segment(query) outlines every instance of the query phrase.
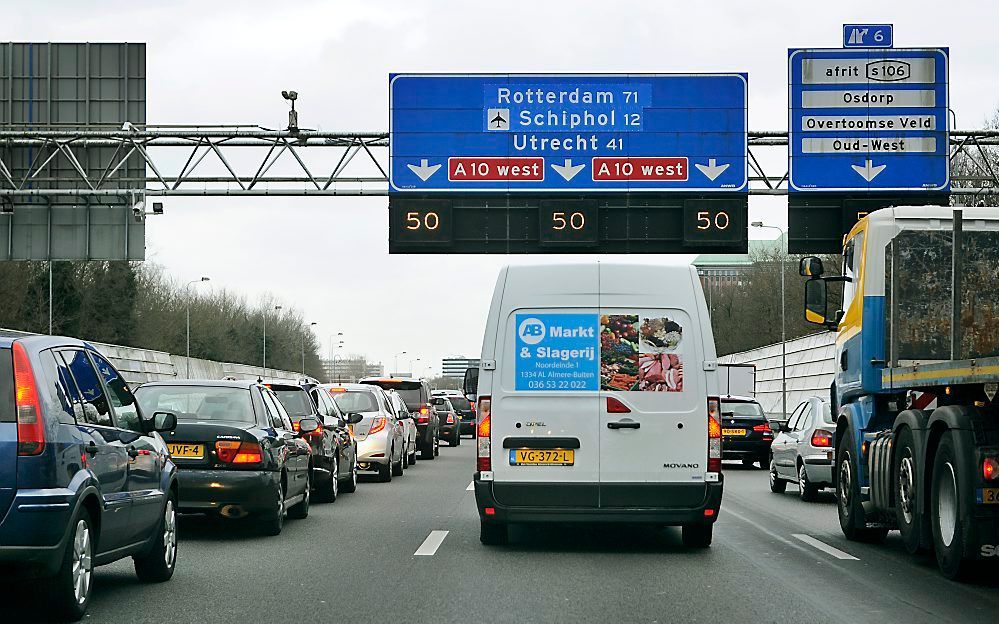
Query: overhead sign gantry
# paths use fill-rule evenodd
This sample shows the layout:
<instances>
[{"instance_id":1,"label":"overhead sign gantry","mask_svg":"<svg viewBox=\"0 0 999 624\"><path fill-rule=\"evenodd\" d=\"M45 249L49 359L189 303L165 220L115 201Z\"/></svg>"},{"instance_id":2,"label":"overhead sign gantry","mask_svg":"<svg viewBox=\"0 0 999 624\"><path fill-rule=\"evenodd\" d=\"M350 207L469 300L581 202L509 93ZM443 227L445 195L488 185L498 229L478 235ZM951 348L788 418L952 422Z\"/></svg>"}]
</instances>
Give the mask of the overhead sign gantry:
<instances>
[{"instance_id":1,"label":"overhead sign gantry","mask_svg":"<svg viewBox=\"0 0 999 624\"><path fill-rule=\"evenodd\" d=\"M590 75L512 74L462 75L400 74L390 76L390 251L413 252L503 253L536 251L667 252L746 248L747 166L747 78L745 74Z\"/></svg>"}]
</instances>

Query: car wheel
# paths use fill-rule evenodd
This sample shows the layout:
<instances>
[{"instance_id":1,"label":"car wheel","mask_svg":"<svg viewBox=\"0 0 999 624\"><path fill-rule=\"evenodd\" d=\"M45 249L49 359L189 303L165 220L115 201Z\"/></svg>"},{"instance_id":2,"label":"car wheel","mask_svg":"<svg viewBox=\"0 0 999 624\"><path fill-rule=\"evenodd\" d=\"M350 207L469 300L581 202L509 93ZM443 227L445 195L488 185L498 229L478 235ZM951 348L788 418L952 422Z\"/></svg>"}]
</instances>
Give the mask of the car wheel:
<instances>
[{"instance_id":1,"label":"car wheel","mask_svg":"<svg viewBox=\"0 0 999 624\"><path fill-rule=\"evenodd\" d=\"M811 483L808 479L807 472L804 464L800 463L798 467L798 475L799 497L802 501L811 502L816 499L818 491L818 487Z\"/></svg>"},{"instance_id":2,"label":"car wheel","mask_svg":"<svg viewBox=\"0 0 999 624\"><path fill-rule=\"evenodd\" d=\"M393 462L391 466L391 476L395 477L402 476L404 471L403 462L403 456L401 453L398 462ZM390 455L390 462L391 460L391 453Z\"/></svg>"},{"instance_id":3,"label":"car wheel","mask_svg":"<svg viewBox=\"0 0 999 624\"><path fill-rule=\"evenodd\" d=\"M134 568L137 576L143 582L165 582L171 578L175 570L177 553L177 525L176 498L175 494L170 494L165 505L163 516L156 530L158 536L149 552L141 556L133 557Z\"/></svg>"},{"instance_id":4,"label":"car wheel","mask_svg":"<svg viewBox=\"0 0 999 624\"><path fill-rule=\"evenodd\" d=\"M885 538L887 534L887 528L867 528L860 497L860 493L857 475L857 469L850 444L854 439L851 430L847 429L837 446L836 455L836 468L837 472L836 485L837 504L838 514L842 532L847 539L853 541L875 542Z\"/></svg>"},{"instance_id":5,"label":"car wheel","mask_svg":"<svg viewBox=\"0 0 999 624\"><path fill-rule=\"evenodd\" d=\"M434 438L434 447L433 449L434 453L434 457L439 456L440 452L440 441L439 432Z\"/></svg>"},{"instance_id":6,"label":"car wheel","mask_svg":"<svg viewBox=\"0 0 999 624\"><path fill-rule=\"evenodd\" d=\"M404 470L405 469L409 467L409 452L404 450L403 455L402 463L403 465Z\"/></svg>"},{"instance_id":7,"label":"car wheel","mask_svg":"<svg viewBox=\"0 0 999 624\"><path fill-rule=\"evenodd\" d=\"M409 463L411 466L417 464L418 455L416 443L414 443L413 451L409 456Z\"/></svg>"},{"instance_id":8,"label":"car wheel","mask_svg":"<svg viewBox=\"0 0 999 624\"><path fill-rule=\"evenodd\" d=\"M787 487L787 482L778 475L775 459L771 458L769 464L769 476L771 492L781 494L785 492Z\"/></svg>"},{"instance_id":9,"label":"car wheel","mask_svg":"<svg viewBox=\"0 0 999 624\"><path fill-rule=\"evenodd\" d=\"M755 459L746 457L741 460L743 466L747 468L753 468L755 461Z\"/></svg>"},{"instance_id":10,"label":"car wheel","mask_svg":"<svg viewBox=\"0 0 999 624\"><path fill-rule=\"evenodd\" d=\"M313 473L311 483L315 484L317 489L315 493L317 502L328 503L335 502L338 492L338 466L336 456L332 460L332 464L330 472L330 478L328 483L320 483Z\"/></svg>"},{"instance_id":11,"label":"car wheel","mask_svg":"<svg viewBox=\"0 0 999 624\"><path fill-rule=\"evenodd\" d=\"M713 533L713 524L691 524L682 526L682 541L684 545L689 548L706 548L711 545Z\"/></svg>"},{"instance_id":12,"label":"car wheel","mask_svg":"<svg viewBox=\"0 0 999 624\"><path fill-rule=\"evenodd\" d=\"M306 482L303 494L303 500L297 504L288 509L288 516L295 519L304 519L308 517L309 511L311 492L311 483L310 472L306 472Z\"/></svg>"},{"instance_id":13,"label":"car wheel","mask_svg":"<svg viewBox=\"0 0 999 624\"><path fill-rule=\"evenodd\" d=\"M285 512L285 505L283 481L279 481L276 490L276 503L275 501L276 510L270 515L265 517L260 527L262 532L266 535L273 536L279 535L283 528Z\"/></svg>"},{"instance_id":14,"label":"car wheel","mask_svg":"<svg viewBox=\"0 0 999 624\"><path fill-rule=\"evenodd\" d=\"M920 484L920 472L916 457L913 435L909 427L902 427L894 443L893 466L893 481L895 485L894 500L896 520L904 546L909 554L916 554L920 548L921 538L922 515L918 507Z\"/></svg>"},{"instance_id":15,"label":"car wheel","mask_svg":"<svg viewBox=\"0 0 999 624\"><path fill-rule=\"evenodd\" d=\"M453 446L460 446L461 440L460 432L456 429L453 436L452 441L450 445Z\"/></svg>"},{"instance_id":16,"label":"car wheel","mask_svg":"<svg viewBox=\"0 0 999 624\"><path fill-rule=\"evenodd\" d=\"M358 466L355 458L352 468L349 480L342 485L343 492L348 493L352 493L356 492L358 480Z\"/></svg>"},{"instance_id":17,"label":"car wheel","mask_svg":"<svg viewBox=\"0 0 999 624\"><path fill-rule=\"evenodd\" d=\"M965 557L966 547L966 524L968 516L962 502L961 492L966 491L964 487L966 478L961 469L961 462L957 460L952 432L946 432L940 440L934 460L931 488L931 500L930 511L933 542L937 562L942 575L951 580L960 580L968 575L975 562Z\"/></svg>"},{"instance_id":18,"label":"car wheel","mask_svg":"<svg viewBox=\"0 0 999 624\"><path fill-rule=\"evenodd\" d=\"M508 525L504 523L480 523L480 542L485 545L504 545L508 543Z\"/></svg>"},{"instance_id":19,"label":"car wheel","mask_svg":"<svg viewBox=\"0 0 999 624\"><path fill-rule=\"evenodd\" d=\"M51 608L54 616L60 619L76 621L83 617L89 603L92 587L94 534L92 521L89 513L85 508L81 508L75 522L75 526L66 547L62 564L58 572L51 580L50 591L46 594L51 597Z\"/></svg>"},{"instance_id":20,"label":"car wheel","mask_svg":"<svg viewBox=\"0 0 999 624\"><path fill-rule=\"evenodd\" d=\"M383 464L385 465L380 465L378 470L379 474L379 481L384 482L391 482L393 475L393 471L392 467L390 463Z\"/></svg>"}]
</instances>

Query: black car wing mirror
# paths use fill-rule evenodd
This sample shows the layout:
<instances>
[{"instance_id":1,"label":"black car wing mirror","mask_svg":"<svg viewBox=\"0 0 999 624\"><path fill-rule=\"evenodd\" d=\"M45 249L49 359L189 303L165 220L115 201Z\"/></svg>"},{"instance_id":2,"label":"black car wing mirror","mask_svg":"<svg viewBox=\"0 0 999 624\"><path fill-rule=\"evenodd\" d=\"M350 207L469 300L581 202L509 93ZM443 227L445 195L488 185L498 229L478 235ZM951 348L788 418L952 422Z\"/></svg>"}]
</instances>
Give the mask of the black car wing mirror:
<instances>
[{"instance_id":1,"label":"black car wing mirror","mask_svg":"<svg viewBox=\"0 0 999 624\"><path fill-rule=\"evenodd\" d=\"M153 414L152 421L152 431L163 432L172 431L176 429L178 421L176 413L165 411L158 411Z\"/></svg>"},{"instance_id":2,"label":"black car wing mirror","mask_svg":"<svg viewBox=\"0 0 999 624\"><path fill-rule=\"evenodd\" d=\"M476 401L477 390L479 374L479 367L471 367L466 369L463 382L463 391L465 396L469 401L474 402Z\"/></svg>"},{"instance_id":3,"label":"black car wing mirror","mask_svg":"<svg viewBox=\"0 0 999 624\"><path fill-rule=\"evenodd\" d=\"M351 424L355 424L360 423L363 419L362 414L355 412L351 412L346 415L346 419L347 423Z\"/></svg>"}]
</instances>

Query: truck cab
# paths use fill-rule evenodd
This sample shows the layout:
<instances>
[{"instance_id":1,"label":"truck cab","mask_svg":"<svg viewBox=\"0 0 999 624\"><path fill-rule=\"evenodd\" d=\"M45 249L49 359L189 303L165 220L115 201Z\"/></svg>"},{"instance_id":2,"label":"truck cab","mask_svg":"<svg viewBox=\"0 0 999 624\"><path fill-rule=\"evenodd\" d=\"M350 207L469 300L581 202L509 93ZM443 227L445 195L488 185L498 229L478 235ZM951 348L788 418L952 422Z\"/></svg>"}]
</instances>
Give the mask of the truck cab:
<instances>
[{"instance_id":1,"label":"truck cab","mask_svg":"<svg viewBox=\"0 0 999 624\"><path fill-rule=\"evenodd\" d=\"M924 206L881 209L860 220L844 238L842 275L826 276L820 258L802 258L800 272L805 278L805 318L836 332L836 372L831 397L836 418L834 478L836 482L840 525L849 540L880 540L890 530L899 530L909 552L933 547L942 573L951 579L966 575L972 562L988 557L983 547L999 542L999 420L994 400L999 379L999 292L994 275L999 265L999 216L994 209ZM843 282L842 304L830 314L827 283Z\"/></svg>"}]
</instances>

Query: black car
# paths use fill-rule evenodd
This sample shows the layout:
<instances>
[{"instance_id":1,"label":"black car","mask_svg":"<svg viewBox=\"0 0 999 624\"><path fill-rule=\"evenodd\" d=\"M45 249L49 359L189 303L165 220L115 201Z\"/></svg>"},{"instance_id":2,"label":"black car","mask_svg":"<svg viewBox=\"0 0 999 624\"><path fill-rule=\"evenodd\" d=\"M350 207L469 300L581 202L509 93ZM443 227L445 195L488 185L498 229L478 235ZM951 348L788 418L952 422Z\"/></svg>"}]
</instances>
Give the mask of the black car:
<instances>
[{"instance_id":1,"label":"black car","mask_svg":"<svg viewBox=\"0 0 999 624\"><path fill-rule=\"evenodd\" d=\"M744 465L749 466L758 462L761 468L768 468L770 449L773 439L773 432L760 404L753 399L748 397L722 396L721 403L723 459L741 459Z\"/></svg>"},{"instance_id":2,"label":"black car","mask_svg":"<svg viewBox=\"0 0 999 624\"><path fill-rule=\"evenodd\" d=\"M418 434L418 446L421 453L421 459L433 459L439 455L439 442L442 434L441 429L442 422L434 407L431 403L431 391L426 381L420 379L383 377L361 379L359 383L379 386L385 390L395 390L403 399L409 412L415 417Z\"/></svg>"},{"instance_id":3,"label":"black car","mask_svg":"<svg viewBox=\"0 0 999 624\"><path fill-rule=\"evenodd\" d=\"M460 422L459 430L461 435L471 434L474 438L476 431L476 415L473 404L466 397L455 395L445 395L450 402Z\"/></svg>"},{"instance_id":4,"label":"black car","mask_svg":"<svg viewBox=\"0 0 999 624\"><path fill-rule=\"evenodd\" d=\"M40 336L17 338L0 336L0 578L5 586L28 579L43 590L44 600L37 604L43 618L79 620L87 609L93 585L93 567L131 556L140 581L161 582L172 578L177 559L176 521L178 489L177 470L160 435L177 424L174 415L139 409L128 385L107 359L88 344L71 338Z\"/></svg>"},{"instance_id":5,"label":"black car","mask_svg":"<svg viewBox=\"0 0 999 624\"><path fill-rule=\"evenodd\" d=\"M265 534L276 535L282 531L285 514L293 518L306 518L309 512L311 447L294 429L291 419L272 391L259 383L246 381L186 380L148 383L137 388L134 395L145 412L171 412L177 416L177 428L165 436L171 454L179 469L180 496L178 506L180 511L216 514L224 518L237 519L253 514L258 516L258 525ZM317 429L319 424L313 417L299 420L300 433L307 434Z\"/></svg>"},{"instance_id":6,"label":"black car","mask_svg":"<svg viewBox=\"0 0 999 624\"><path fill-rule=\"evenodd\" d=\"M457 413L451 401L451 397L438 396L432 398L432 403L437 412L440 419L441 438L448 441L449 446L456 446L460 445L460 434L461 422Z\"/></svg>"},{"instance_id":7,"label":"black car","mask_svg":"<svg viewBox=\"0 0 999 624\"><path fill-rule=\"evenodd\" d=\"M340 491L351 493L356 491L358 471L356 445L347 428L348 423L360 422L362 416L352 413L349 418L341 413L327 392L321 392L315 389L310 394L303 386L283 383L265 383L275 394L291 418L293 426L298 432L302 418L315 418L320 425L313 431L301 435L312 447L311 482L313 493L319 502L334 502Z\"/></svg>"}]
</instances>

